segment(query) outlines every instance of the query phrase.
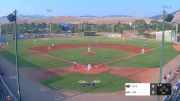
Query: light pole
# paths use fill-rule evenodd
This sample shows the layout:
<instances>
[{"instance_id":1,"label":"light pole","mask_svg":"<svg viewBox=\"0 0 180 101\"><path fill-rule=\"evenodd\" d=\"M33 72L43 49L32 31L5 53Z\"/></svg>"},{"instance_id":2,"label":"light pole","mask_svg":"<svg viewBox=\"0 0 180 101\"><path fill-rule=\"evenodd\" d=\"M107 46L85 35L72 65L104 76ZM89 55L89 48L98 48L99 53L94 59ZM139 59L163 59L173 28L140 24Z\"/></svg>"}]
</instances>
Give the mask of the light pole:
<instances>
[{"instance_id":1,"label":"light pole","mask_svg":"<svg viewBox=\"0 0 180 101\"><path fill-rule=\"evenodd\" d=\"M50 33L49 37L50 36L52 32L51 31L52 23L51 25L51 21L50 17L51 19L51 14L50 14L52 11L53 10L48 8L46 11L47 11L49 18L50 21L49 26L49 35Z\"/></svg>"},{"instance_id":2,"label":"light pole","mask_svg":"<svg viewBox=\"0 0 180 101\"><path fill-rule=\"evenodd\" d=\"M1 22L0 24L0 47L2 43L1 42L2 42L1 38L2 40L1 28Z\"/></svg>"},{"instance_id":3,"label":"light pole","mask_svg":"<svg viewBox=\"0 0 180 101\"><path fill-rule=\"evenodd\" d=\"M166 13L164 9L163 12L163 20L162 33L162 40L161 44L162 44L161 48L161 52L160 65L160 74L159 83L161 83L162 79L162 69L163 65L164 53L164 37L165 27L164 29L165 21L165 13Z\"/></svg>"},{"instance_id":4,"label":"light pole","mask_svg":"<svg viewBox=\"0 0 180 101\"><path fill-rule=\"evenodd\" d=\"M164 40L165 26L165 22L171 22L171 20L175 17L169 14L166 16L166 12L167 13L164 9L163 12L163 20L162 33L162 42L161 51L160 64L160 69L159 82L160 84L162 81L162 76L163 68L164 54ZM160 96L158 96L158 101L160 101Z\"/></svg>"},{"instance_id":5,"label":"light pole","mask_svg":"<svg viewBox=\"0 0 180 101\"><path fill-rule=\"evenodd\" d=\"M15 56L16 60L15 65L16 63L17 78L18 92L18 97L19 101L21 101L21 94L20 85L19 70L19 63L18 65L19 62L18 57L19 55L18 50L18 46L17 31L17 14L16 16L17 12L16 9L13 13L8 15L7 17L10 22L14 22L14 30L15 44Z\"/></svg>"},{"instance_id":6,"label":"light pole","mask_svg":"<svg viewBox=\"0 0 180 101\"><path fill-rule=\"evenodd\" d=\"M0 47L1 45L1 40L2 42L1 38L2 40L1 28L1 22L0 25Z\"/></svg>"},{"instance_id":7,"label":"light pole","mask_svg":"<svg viewBox=\"0 0 180 101\"><path fill-rule=\"evenodd\" d=\"M1 36L1 22L0 24L0 38Z\"/></svg>"}]
</instances>

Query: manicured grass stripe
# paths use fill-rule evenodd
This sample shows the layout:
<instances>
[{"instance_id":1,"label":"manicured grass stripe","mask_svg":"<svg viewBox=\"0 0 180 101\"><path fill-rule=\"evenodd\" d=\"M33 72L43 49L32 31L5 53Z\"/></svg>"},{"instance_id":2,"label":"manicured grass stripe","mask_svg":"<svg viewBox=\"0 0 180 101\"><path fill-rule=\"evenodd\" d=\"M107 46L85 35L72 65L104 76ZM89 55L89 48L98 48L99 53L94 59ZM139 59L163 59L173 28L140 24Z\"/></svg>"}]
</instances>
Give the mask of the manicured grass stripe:
<instances>
[{"instance_id":1,"label":"manicured grass stripe","mask_svg":"<svg viewBox=\"0 0 180 101\"><path fill-rule=\"evenodd\" d=\"M42 84L52 88L57 89L72 90L70 91L74 90L82 92L110 92L123 90L124 88L125 83L130 83L136 82L136 81L128 79L128 78L118 76L106 73L99 74L95 75L88 75L73 73L69 74L68 74L62 77L60 76L47 80L41 82ZM88 82L92 82L94 80L101 80L101 83L97 84L97 86L95 88L91 87L83 87L76 81L80 81L78 80L84 80Z\"/></svg>"}]
</instances>

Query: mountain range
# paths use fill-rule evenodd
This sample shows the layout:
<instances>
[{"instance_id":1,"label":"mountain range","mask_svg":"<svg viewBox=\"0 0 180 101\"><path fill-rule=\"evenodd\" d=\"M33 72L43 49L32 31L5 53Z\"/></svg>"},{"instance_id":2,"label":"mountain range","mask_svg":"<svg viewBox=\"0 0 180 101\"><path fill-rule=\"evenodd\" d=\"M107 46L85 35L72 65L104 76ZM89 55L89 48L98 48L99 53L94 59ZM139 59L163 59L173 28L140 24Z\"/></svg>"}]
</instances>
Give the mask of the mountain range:
<instances>
[{"instance_id":1,"label":"mountain range","mask_svg":"<svg viewBox=\"0 0 180 101\"><path fill-rule=\"evenodd\" d=\"M160 15L156 15L149 18L153 19L162 19L163 15L162 14L158 14ZM177 10L173 12L169 13L170 14L174 15L179 12L180 12L180 8L179 10Z\"/></svg>"},{"instance_id":2,"label":"mountain range","mask_svg":"<svg viewBox=\"0 0 180 101\"><path fill-rule=\"evenodd\" d=\"M82 16L51 16L51 17L40 15L18 15L17 17L18 23L25 23L23 22L32 23L44 23L42 22L49 23L68 23L77 24L85 22L99 24L111 24L122 23L129 24L129 23L134 21L135 19L136 21L137 18L133 17L124 15L111 15L100 17L90 15ZM0 23L7 23L8 21L6 17L4 16L2 17L0 17ZM138 18L138 19L144 19L147 23L150 21L148 18Z\"/></svg>"},{"instance_id":3,"label":"mountain range","mask_svg":"<svg viewBox=\"0 0 180 101\"><path fill-rule=\"evenodd\" d=\"M130 24L128 23L132 22L137 19L144 19L146 23L148 23L152 20L157 20L162 19L162 15L156 15L149 18L144 18L146 17L140 18L138 18L126 15L110 15L99 17L91 15L79 16L50 16L38 15L17 15L18 23L23 23L25 22L30 23L34 22L35 23L44 23L42 22L49 23L68 23L77 24L85 22L93 23L98 24L114 24L119 23ZM177 10L177 11L170 13L173 14L175 16L173 20L173 22L180 23L180 10ZM7 16L2 16L4 17L0 17L0 23L7 23L8 21L6 17Z\"/></svg>"}]
</instances>

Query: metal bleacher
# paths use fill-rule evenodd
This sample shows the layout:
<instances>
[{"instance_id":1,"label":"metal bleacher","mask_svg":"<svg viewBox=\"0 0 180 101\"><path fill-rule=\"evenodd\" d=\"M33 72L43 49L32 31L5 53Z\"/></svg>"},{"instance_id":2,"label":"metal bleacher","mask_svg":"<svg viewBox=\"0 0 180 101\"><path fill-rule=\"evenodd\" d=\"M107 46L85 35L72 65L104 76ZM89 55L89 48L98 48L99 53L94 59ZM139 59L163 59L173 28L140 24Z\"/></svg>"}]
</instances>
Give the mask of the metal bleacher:
<instances>
[{"instance_id":1,"label":"metal bleacher","mask_svg":"<svg viewBox=\"0 0 180 101\"><path fill-rule=\"evenodd\" d=\"M8 95L9 95L7 91L3 85L1 78L0 81L0 98L1 100L0 101L7 101L7 99Z\"/></svg>"},{"instance_id":2,"label":"metal bleacher","mask_svg":"<svg viewBox=\"0 0 180 101\"><path fill-rule=\"evenodd\" d=\"M178 90L173 92L172 96L170 100L175 101L180 101L180 88L178 88Z\"/></svg>"},{"instance_id":3,"label":"metal bleacher","mask_svg":"<svg viewBox=\"0 0 180 101\"><path fill-rule=\"evenodd\" d=\"M17 100L10 90L6 84L3 79L3 77L5 74L5 73L1 67L2 67L0 64L0 101L8 101L8 98L11 99L10 101L17 101ZM10 97L11 98L9 98L9 97Z\"/></svg>"}]
</instances>

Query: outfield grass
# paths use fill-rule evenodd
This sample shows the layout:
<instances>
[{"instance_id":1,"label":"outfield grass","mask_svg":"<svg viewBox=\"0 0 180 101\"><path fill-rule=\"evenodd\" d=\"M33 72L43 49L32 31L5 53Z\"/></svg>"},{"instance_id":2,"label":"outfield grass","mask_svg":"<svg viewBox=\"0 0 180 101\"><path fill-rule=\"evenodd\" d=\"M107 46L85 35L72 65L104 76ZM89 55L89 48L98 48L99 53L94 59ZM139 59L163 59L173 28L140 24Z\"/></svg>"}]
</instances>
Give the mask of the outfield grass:
<instances>
[{"instance_id":1,"label":"outfield grass","mask_svg":"<svg viewBox=\"0 0 180 101\"><path fill-rule=\"evenodd\" d=\"M59 39L41 40L37 40L37 43L32 40L20 40L18 44L19 44L20 66L23 67L38 67L36 68L45 67L67 67L72 64L65 63L62 61L49 59L46 57L40 56L32 53L26 50L26 48L37 46L52 44L52 43L57 44L72 43L76 44L81 43L93 43L97 42L98 43L121 44L125 44L137 46L142 46L145 44L149 47L154 48L155 50L149 53L128 59L123 60L110 64L110 66L123 67L141 67L154 68L158 68L160 63L160 59L161 43L157 41L149 41L141 39L127 39L129 40L115 39L102 38L92 37L94 38L86 37L84 38L82 37L78 38L69 38ZM108 58L120 57L118 55L122 56L125 54L122 52L119 54L116 50L111 49L109 50L113 51L112 53L102 50L101 55L92 57L98 59L94 59L94 61L90 59L86 56L78 53L79 54L75 54L78 50L79 49L72 50L70 49L65 51L59 52L61 51L52 53L52 55L57 55L55 56L61 57L61 56L71 60L76 59L79 61L85 62L86 63L88 61L93 63L96 62L104 62L101 60L102 58L108 60ZM164 64L165 64L175 57L175 56L179 54L179 53L174 50L171 46L171 43L165 43L165 47ZM15 62L14 51L14 42L10 40L9 45L10 45L8 50L1 52L0 52L2 56L6 57L9 60L14 63ZM118 53L117 57L113 52ZM83 50L87 51L86 49Z\"/></svg>"},{"instance_id":2,"label":"outfield grass","mask_svg":"<svg viewBox=\"0 0 180 101\"><path fill-rule=\"evenodd\" d=\"M82 74L73 73L63 76L59 76L52 78L48 80L45 80L41 82L42 84L54 89L68 90L72 91L87 92L108 92L119 91L124 89L125 83L131 83L136 82L136 81L128 79L128 78L118 76L106 73L99 74L95 75L88 75ZM100 80L101 82L97 84L97 86L95 88L91 87L82 87L81 84L78 83L79 80L84 80L88 82L92 82L94 80Z\"/></svg>"},{"instance_id":3,"label":"outfield grass","mask_svg":"<svg viewBox=\"0 0 180 101\"><path fill-rule=\"evenodd\" d=\"M128 59L126 59L119 61L109 64L110 66L121 67L138 67L153 68L159 68L160 66L160 59L161 51L161 47L155 47L154 51L149 53L143 54L145 55L140 55L136 57ZM172 48L171 43L166 43L164 50L164 64L168 63L171 60L179 54L179 52L177 52L173 49L175 48Z\"/></svg>"},{"instance_id":4,"label":"outfield grass","mask_svg":"<svg viewBox=\"0 0 180 101\"><path fill-rule=\"evenodd\" d=\"M31 47L36 46L36 43L33 42L33 40L28 40L30 41L20 41L19 44L19 66L22 67L28 67L41 68L45 68L62 67L68 67L72 64L66 63L63 61L51 59L47 57L41 55L33 54L32 52L28 51L27 50L28 47ZM11 62L15 64L15 57L14 53L15 55L14 49L15 51L13 41L10 41L9 46L9 48L5 51L1 51L0 54L1 55L7 59ZM38 43L37 44L38 46Z\"/></svg>"},{"instance_id":5,"label":"outfield grass","mask_svg":"<svg viewBox=\"0 0 180 101\"><path fill-rule=\"evenodd\" d=\"M64 58L64 59L72 61L75 60L78 62L83 63L90 63L94 64L103 63L109 61L111 61L113 59L120 58L129 54L127 52L119 51L121 50L111 49L105 48L95 47L91 47L91 51L95 51L96 53L96 55L85 55L81 53L83 52L87 52L87 47L82 47L80 48L74 48L59 50L50 52L49 54L56 57Z\"/></svg>"}]
</instances>

